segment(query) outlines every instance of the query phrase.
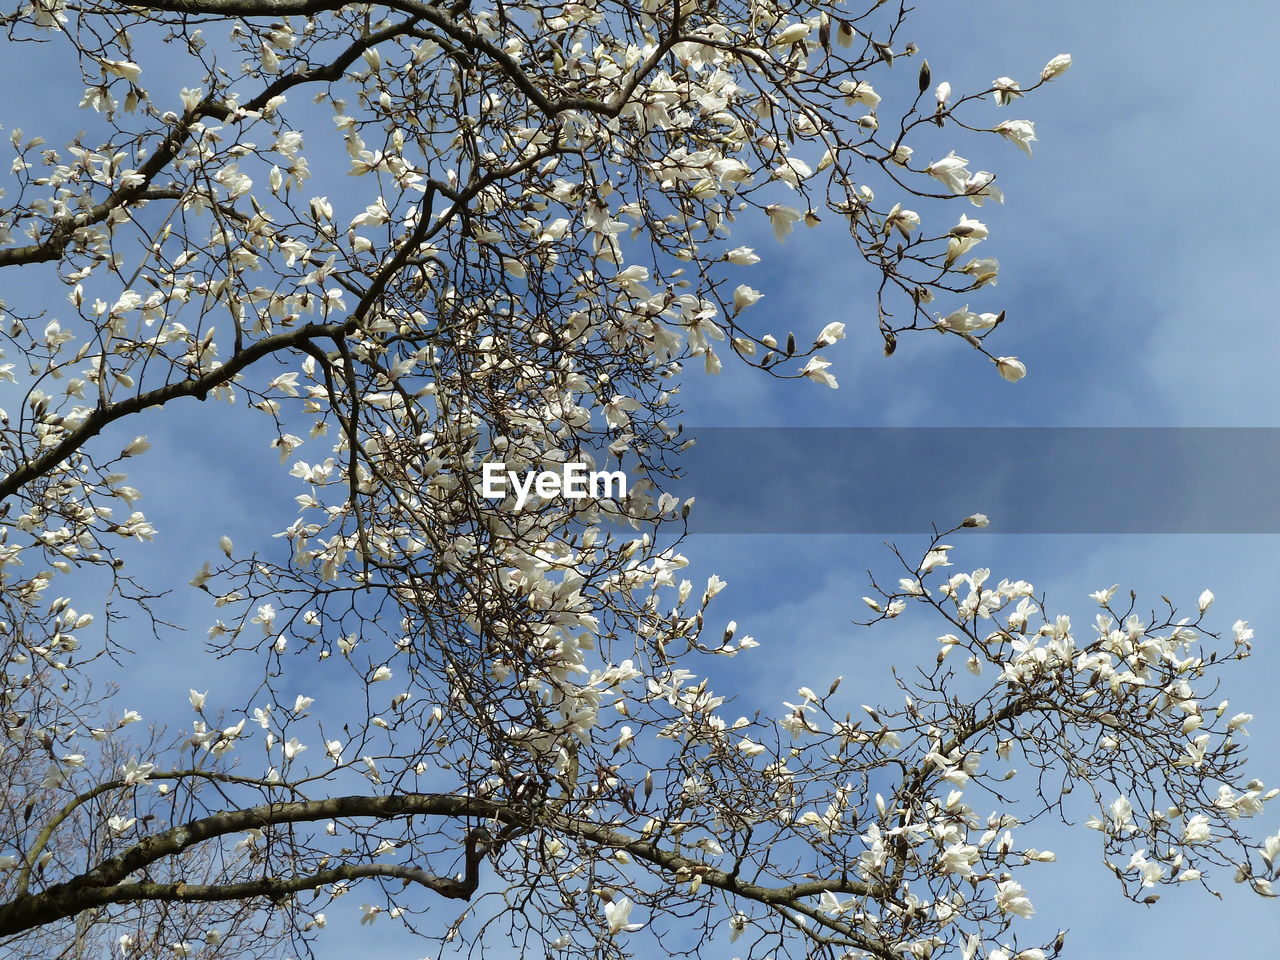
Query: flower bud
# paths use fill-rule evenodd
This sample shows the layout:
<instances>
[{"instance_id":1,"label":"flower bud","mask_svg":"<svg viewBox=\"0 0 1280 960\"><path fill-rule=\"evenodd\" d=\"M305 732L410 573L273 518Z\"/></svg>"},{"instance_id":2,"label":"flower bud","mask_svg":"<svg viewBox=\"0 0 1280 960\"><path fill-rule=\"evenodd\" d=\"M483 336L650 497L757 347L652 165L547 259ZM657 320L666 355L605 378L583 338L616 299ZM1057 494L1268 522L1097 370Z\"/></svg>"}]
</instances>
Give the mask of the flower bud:
<instances>
[{"instance_id":1,"label":"flower bud","mask_svg":"<svg viewBox=\"0 0 1280 960\"><path fill-rule=\"evenodd\" d=\"M1054 57L1047 63L1042 72L1041 77L1042 81L1049 81L1054 79L1066 72L1072 64L1072 58L1070 54L1061 54Z\"/></svg>"},{"instance_id":2,"label":"flower bud","mask_svg":"<svg viewBox=\"0 0 1280 960\"><path fill-rule=\"evenodd\" d=\"M1010 382L1017 382L1026 376L1026 366L1015 357L998 357L995 361L998 371L1003 378Z\"/></svg>"}]
</instances>

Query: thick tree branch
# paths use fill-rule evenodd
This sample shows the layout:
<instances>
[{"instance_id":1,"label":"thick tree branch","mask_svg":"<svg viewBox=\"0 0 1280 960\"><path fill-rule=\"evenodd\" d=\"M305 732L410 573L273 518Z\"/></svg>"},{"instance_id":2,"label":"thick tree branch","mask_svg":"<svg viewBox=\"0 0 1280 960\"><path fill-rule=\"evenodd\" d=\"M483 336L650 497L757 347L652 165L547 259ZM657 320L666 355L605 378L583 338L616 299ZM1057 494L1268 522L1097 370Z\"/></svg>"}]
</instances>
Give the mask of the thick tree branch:
<instances>
[{"instance_id":1,"label":"thick tree branch","mask_svg":"<svg viewBox=\"0 0 1280 960\"><path fill-rule=\"evenodd\" d=\"M515 86L549 119L569 110L582 110L612 117L619 113L640 81L666 54L679 37L676 29L669 34L610 103L586 97L552 98L535 84L510 54L485 38L459 27L448 12L419 0L384 0L379 5L404 12L427 22L460 45L483 53L498 65ZM137 9L232 17L279 17L293 15L308 15L337 10L350 5L340 0L158 0L144 4L132 4Z\"/></svg>"},{"instance_id":2,"label":"thick tree branch","mask_svg":"<svg viewBox=\"0 0 1280 960\"><path fill-rule=\"evenodd\" d=\"M300 892L338 883L376 877L406 880L427 888L449 899L467 899L474 891L474 886L464 881L434 875L415 867L393 864L349 864L313 873L224 884L148 883L123 883L106 887L88 888L82 908L143 900L159 900L180 902L246 900L258 897L281 899Z\"/></svg>"},{"instance_id":3,"label":"thick tree branch","mask_svg":"<svg viewBox=\"0 0 1280 960\"><path fill-rule=\"evenodd\" d=\"M312 874L225 885L188 886L124 883L129 875L205 841L240 832L285 824L344 818L431 816L494 820L505 825L528 826L529 808L452 794L409 794L385 796L346 796L317 800L266 804L242 810L224 811L151 836L80 876L0 906L0 936L8 936L66 918L98 905L139 899L218 900L260 896L279 896L361 876L401 876L451 898L468 898L478 885L478 864L490 851L469 838L466 851L466 870L462 880L388 872L407 868L376 864L352 865ZM626 853L667 873L702 877L702 884L765 904L795 906L797 901L829 892L865 896L877 893L869 884L842 879L818 880L772 888L749 882L697 860L590 820L549 814L538 825L545 829Z\"/></svg>"}]
</instances>

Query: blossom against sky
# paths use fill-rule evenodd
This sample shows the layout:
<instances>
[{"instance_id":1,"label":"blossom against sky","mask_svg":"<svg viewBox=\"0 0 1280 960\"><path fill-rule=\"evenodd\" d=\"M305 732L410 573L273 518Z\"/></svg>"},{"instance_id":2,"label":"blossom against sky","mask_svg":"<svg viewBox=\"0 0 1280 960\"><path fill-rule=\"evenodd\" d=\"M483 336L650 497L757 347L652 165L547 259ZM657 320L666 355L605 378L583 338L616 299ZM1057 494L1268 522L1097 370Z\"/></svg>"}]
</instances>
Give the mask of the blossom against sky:
<instances>
[{"instance_id":1,"label":"blossom against sky","mask_svg":"<svg viewBox=\"0 0 1280 960\"><path fill-rule=\"evenodd\" d=\"M1031 160L1010 143L992 142L1008 203L983 209L1003 271L991 299L1010 311L1000 350L1026 363L1030 376L1014 385L994 376L986 363L918 335L887 360L864 312L873 308L868 278L852 271L827 226L795 226L778 247L766 226L751 240L770 255L751 281L764 295L751 309L809 329L844 321L849 336L823 349L841 386L765 383L730 364L718 379L690 378L685 394L692 424L949 426L976 431L992 425L1272 425L1276 325L1266 283L1276 252L1276 202L1268 167L1277 139L1267 76L1280 17L1241 0L1204 8L1185 2L1131 6L1087 2L1064 6L984 2L922 13L917 41L931 60L935 81L985 85L994 73L1032 79L1050 55L1071 50L1075 68L1034 105L1038 135ZM729 580L718 608L762 642L736 673L744 708L775 707L820 667L878 691L889 666L909 661L908 644L934 642L899 629L857 630L865 567L882 568L887 556L873 537L695 538L689 551L698 569ZM1002 536L974 535L962 543L967 560L1033 580L1052 597L1049 606L1087 615L1088 593L1118 580L1147 598L1164 591L1186 604L1210 586L1222 611L1251 620L1259 637L1253 669L1233 677L1232 701L1257 714L1251 742L1260 776L1280 777L1280 714L1268 714L1280 615L1271 585L1273 537ZM1276 904L1234 895L1221 904L1198 890L1181 891L1147 911L1119 901L1095 852L1082 842L1032 890L1046 923L1072 927L1075 955L1130 957L1249 952L1280 933ZM244 545L280 526L258 507L264 489L284 491L278 472L246 472L235 451L253 438L194 413L181 427L159 424L149 433L164 459L146 478L147 514L160 530L152 570L196 566L188 543L212 550L224 531ZM10 126L31 125L68 101L55 80L48 94L12 104ZM228 498L242 506L232 530L200 509L206 499ZM361 939L353 921L322 945L328 956L343 956ZM182 652L129 681L140 686L165 683ZM227 665L214 663L198 685L233 681ZM179 684L171 720L186 720L186 687ZM25 68L18 59L2 68L12 90ZM979 502L972 509L988 511L998 532L998 508ZM201 637L191 605L192 647Z\"/></svg>"}]
</instances>

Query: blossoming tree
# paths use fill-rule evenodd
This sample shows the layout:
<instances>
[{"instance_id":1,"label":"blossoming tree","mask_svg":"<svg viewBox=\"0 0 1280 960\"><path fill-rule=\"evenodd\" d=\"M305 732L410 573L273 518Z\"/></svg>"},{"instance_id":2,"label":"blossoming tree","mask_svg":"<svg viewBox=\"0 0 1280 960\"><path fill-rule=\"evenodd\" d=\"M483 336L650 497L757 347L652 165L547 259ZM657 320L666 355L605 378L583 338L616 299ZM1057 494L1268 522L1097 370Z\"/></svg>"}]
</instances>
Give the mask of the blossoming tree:
<instances>
[{"instance_id":1,"label":"blossoming tree","mask_svg":"<svg viewBox=\"0 0 1280 960\"><path fill-rule=\"evenodd\" d=\"M1025 86L1003 76L983 90L955 91L908 41L906 5L718 0L341 4L327 0L166 0L138 5L32 0L4 14L10 42L82 75L81 134L57 146L17 129L0 217L0 268L40 282L4 306L0 446L0 639L4 660L0 827L0 941L7 956L289 956L322 939L328 911L350 908L466 950L506 941L528 955L603 957L660 951L695 930L718 930L745 956L1045 958L1063 947L1020 937L1040 852L1022 823L1082 795L1124 894L1142 901L1164 884L1234 879L1270 896L1280 838L1252 839L1240 826L1276 794L1243 773L1239 732L1249 718L1207 701L1219 671L1249 654L1251 631L1240 621L1222 644L1206 622L1207 593L1192 616L1148 614L1102 590L1093 624L1047 615L1027 582L948 572L954 548L938 537L868 602L878 621L919 605L943 634L897 702L861 708L828 676L801 690L777 718L733 719L707 676L756 642L703 624L720 583L683 580L680 543L690 506L664 489L682 449L677 393L690 361L714 375L725 361L836 387L824 350L845 335L841 322L787 335L753 319L752 230L784 239L823 220L839 222L877 289L874 318L888 354L907 332L931 330L960 340L1010 381L1026 368L988 346L1005 314L971 312L964 297L997 277L974 206L1003 199L993 173L974 169L941 138L1030 149L1035 127L1007 110L1070 66L1057 55ZM243 555L227 537L189 583L211 602L209 648L258 678L235 703L190 691L191 727L170 737L108 686L130 657L119 620L146 624L157 587L133 581L125 554L154 534L125 471L150 441L108 441L149 410L180 420L194 397L270 423L275 454L299 485L274 550ZM573 462L628 465L626 495L517 504L480 495L484 462L518 471Z\"/></svg>"}]
</instances>

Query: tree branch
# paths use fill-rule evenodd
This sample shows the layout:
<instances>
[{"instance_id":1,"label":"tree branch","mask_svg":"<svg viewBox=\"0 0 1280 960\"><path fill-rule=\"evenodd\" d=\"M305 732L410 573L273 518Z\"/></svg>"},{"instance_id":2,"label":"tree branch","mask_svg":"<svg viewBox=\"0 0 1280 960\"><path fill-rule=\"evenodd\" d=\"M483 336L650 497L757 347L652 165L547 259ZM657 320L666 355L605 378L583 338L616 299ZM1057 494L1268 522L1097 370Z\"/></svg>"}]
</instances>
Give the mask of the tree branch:
<instances>
[{"instance_id":1,"label":"tree branch","mask_svg":"<svg viewBox=\"0 0 1280 960\"><path fill-rule=\"evenodd\" d=\"M61 441L44 453L23 463L0 480L0 499L11 496L27 483L47 473L69 458L89 440L114 421L184 396L205 397L209 391L229 382L244 369L269 354L320 338L332 338L345 335L350 320L345 323L310 324L257 341L233 356L223 365L198 377L193 377L145 392L131 398L96 409Z\"/></svg>"},{"instance_id":2,"label":"tree branch","mask_svg":"<svg viewBox=\"0 0 1280 960\"><path fill-rule=\"evenodd\" d=\"M275 825L342 818L425 816L491 819L506 825L527 826L528 808L466 796L447 794L408 794L384 796L352 796L259 805L248 809L221 812L151 836L79 876L37 893L20 896L0 907L0 936L12 935L72 916L97 905L141 899L205 900L241 899L252 896L281 896L345 879L376 876L400 876L450 898L467 899L478 886L478 866L489 850L468 836L464 879L451 880L393 865L350 865L313 874L221 885L123 884L128 875L207 840ZM666 872L702 876L704 884L763 904L796 906L796 901L828 891L863 896L877 896L877 889L866 883L844 879L818 880L772 888L747 882L720 869L592 821L552 814L539 826L631 855Z\"/></svg>"}]
</instances>

